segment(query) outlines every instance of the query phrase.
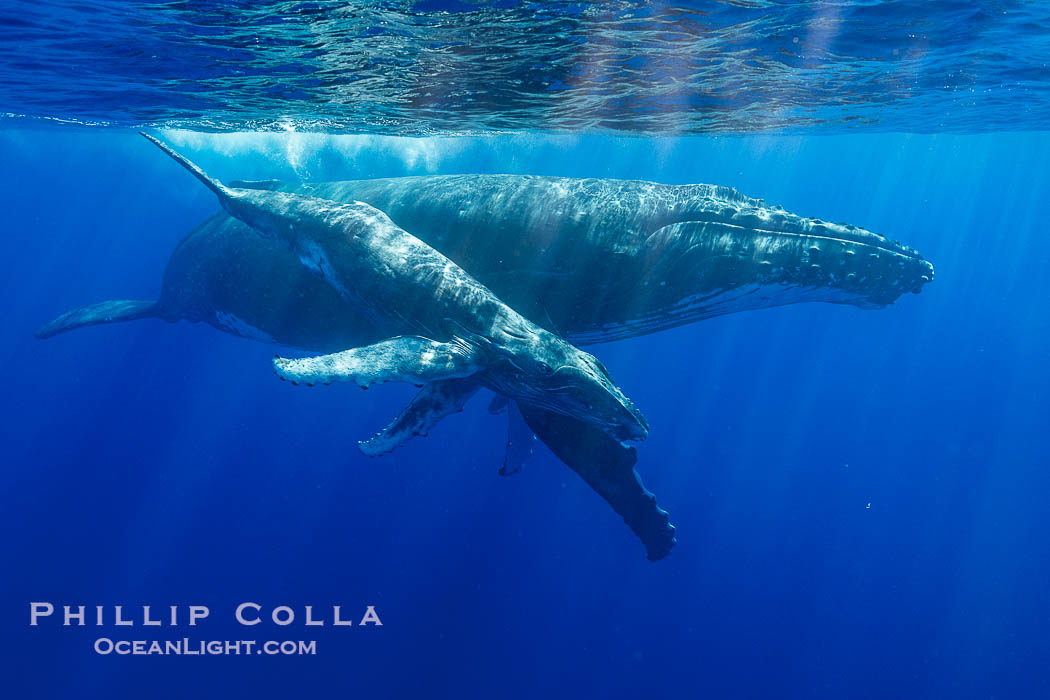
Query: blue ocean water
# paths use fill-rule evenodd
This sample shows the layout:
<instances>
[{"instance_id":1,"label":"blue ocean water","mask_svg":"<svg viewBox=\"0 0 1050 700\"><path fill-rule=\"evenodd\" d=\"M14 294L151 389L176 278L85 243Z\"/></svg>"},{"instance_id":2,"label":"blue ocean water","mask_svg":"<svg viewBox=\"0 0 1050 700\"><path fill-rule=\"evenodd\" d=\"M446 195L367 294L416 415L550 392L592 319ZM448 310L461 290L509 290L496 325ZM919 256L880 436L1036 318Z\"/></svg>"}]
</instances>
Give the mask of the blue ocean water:
<instances>
[{"instance_id":1,"label":"blue ocean water","mask_svg":"<svg viewBox=\"0 0 1050 700\"><path fill-rule=\"evenodd\" d=\"M257 56L243 84L202 57L232 35L212 28L217 15L293 55L288 70L304 65L283 18L336 34L318 45L316 60L353 61L335 9L324 4L165 3L8 6L0 27L32 50L0 71L0 124L0 188L4 203L2 403L0 492L3 697L21 698L316 697L1030 698L1047 696L1050 451L1046 441L1050 408L1050 283L1044 199L1050 183L1045 67L1019 65L1046 48L1037 3L996 3L974 8L906 3L713 4L703 22L733 29L709 38L720 56L731 37L748 38L741 76L759 85L783 39L824 11L853 21L831 27L827 46L879 49L879 27L914 24L929 53L868 65L873 84L893 66L965 65L987 92L924 88L916 101L893 99L837 73L861 66L835 50L825 60L853 97L838 103L800 77L817 68L782 63L790 103L820 115L818 121L771 110L767 92L711 112L692 102L710 76L690 73L681 90L692 98L665 110L658 95L614 72L607 84L619 94L588 103L580 91L539 101L516 66L484 77L492 99L454 118L463 94L450 87L445 100L420 105L404 84L428 69L414 52L403 69L362 78L366 103L332 101L325 91L239 101L240 91L280 73L273 53ZM384 425L413 394L410 386L298 388L274 380L269 363L276 348L220 333L207 325L147 320L89 328L41 342L33 330L69 308L108 298L155 298L166 261L181 237L218 209L214 197L127 127L146 124L219 179L331 180L436 173L529 173L723 184L805 215L855 224L914 245L937 269L934 283L880 311L810 303L726 316L643 337L590 348L647 416L652 434L639 448L639 470L678 528L678 545L666 560L651 564L619 516L545 450L521 474L500 478L505 426L478 398L429 434L380 459L361 456L355 443ZM558 5L562 17L537 16L534 4L461 7L356 6L353 31L386 38L366 51L425 43L436 26L494 42L482 29L515 19L540 36L547 21L593 29L595 4ZM32 601L126 608L207 605L211 616L197 628L28 625ZM178 639L316 640L316 656L121 656L94 652L95 639ZM139 27L138 40L198 47L200 54L171 52L163 70L143 63L136 45L113 41L126 26ZM295 609L296 624L241 627L232 610L244 601ZM383 626L331 627L332 604L356 621L373 604ZM435 85L476 78L455 65L426 75ZM562 50L554 40L512 43L520 53ZM542 63L540 74L583 64L569 55ZM299 624L308 605L330 622L321 628ZM43 36L68 60L36 51ZM424 29L389 29L416 16ZM991 85L1013 70L1018 83Z\"/></svg>"}]
</instances>

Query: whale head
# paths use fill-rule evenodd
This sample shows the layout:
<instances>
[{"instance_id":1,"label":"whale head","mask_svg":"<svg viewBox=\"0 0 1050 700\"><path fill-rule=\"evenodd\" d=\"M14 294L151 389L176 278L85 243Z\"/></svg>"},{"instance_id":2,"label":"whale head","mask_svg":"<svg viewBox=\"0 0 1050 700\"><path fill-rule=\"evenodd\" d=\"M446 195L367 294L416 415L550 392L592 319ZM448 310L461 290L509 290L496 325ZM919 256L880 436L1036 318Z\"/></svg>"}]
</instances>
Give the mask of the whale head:
<instances>
[{"instance_id":1,"label":"whale head","mask_svg":"<svg viewBox=\"0 0 1050 700\"><path fill-rule=\"evenodd\" d=\"M627 275L629 286L647 298L648 306L662 310L660 316L641 321L646 330L739 311L812 301L846 304L870 309L885 307L907 292L918 293L933 279L933 266L913 248L862 228L803 217L741 195L728 188L708 188L712 190L675 212L675 220L653 231L633 259L633 274Z\"/></svg>"},{"instance_id":2,"label":"whale head","mask_svg":"<svg viewBox=\"0 0 1050 700\"><path fill-rule=\"evenodd\" d=\"M596 427L620 442L644 440L648 434L648 425L643 415L617 386L602 363L592 355L566 342L556 335L527 323L504 328L498 346L489 346L489 353L494 353L495 358L486 374L488 383L492 388L522 403L576 418Z\"/></svg>"}]
</instances>

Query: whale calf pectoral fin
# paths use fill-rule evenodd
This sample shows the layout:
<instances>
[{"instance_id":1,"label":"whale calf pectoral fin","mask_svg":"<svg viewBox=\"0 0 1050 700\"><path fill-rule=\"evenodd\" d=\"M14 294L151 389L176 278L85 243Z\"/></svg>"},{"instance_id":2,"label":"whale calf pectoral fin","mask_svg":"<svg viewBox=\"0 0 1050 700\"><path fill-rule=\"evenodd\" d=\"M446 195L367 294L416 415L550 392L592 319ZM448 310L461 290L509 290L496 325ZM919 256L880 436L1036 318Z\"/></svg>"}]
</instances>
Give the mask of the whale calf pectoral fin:
<instances>
[{"instance_id":1,"label":"whale calf pectoral fin","mask_svg":"<svg viewBox=\"0 0 1050 700\"><path fill-rule=\"evenodd\" d=\"M353 382L364 388L384 382L404 382L416 384L427 384L435 381L466 377L479 370L473 350L467 345L454 341L445 343L417 336L403 336L389 339L372 345L321 356L293 359L275 357L273 362L276 373L282 378L298 383L312 384L338 382Z\"/></svg>"},{"instance_id":2,"label":"whale calf pectoral fin","mask_svg":"<svg viewBox=\"0 0 1050 700\"><path fill-rule=\"evenodd\" d=\"M73 309L61 315L35 332L37 338L48 338L60 333L91 325L119 322L158 316L157 302L142 300L110 300Z\"/></svg>"},{"instance_id":3,"label":"whale calf pectoral fin","mask_svg":"<svg viewBox=\"0 0 1050 700\"><path fill-rule=\"evenodd\" d=\"M376 456L390 452L417 435L426 435L440 420L453 413L461 411L468 399L480 388L480 384L471 378L434 381L427 384L389 426L368 440L359 442L358 447L365 455Z\"/></svg>"},{"instance_id":4,"label":"whale calf pectoral fin","mask_svg":"<svg viewBox=\"0 0 1050 700\"><path fill-rule=\"evenodd\" d=\"M511 475L520 471L534 453L537 440L533 431L526 422L516 402L510 402L507 408L508 416L508 433L504 461L498 472L503 476Z\"/></svg>"},{"instance_id":5,"label":"whale calf pectoral fin","mask_svg":"<svg viewBox=\"0 0 1050 700\"><path fill-rule=\"evenodd\" d=\"M674 526L670 524L668 514L657 505L654 495L644 487L634 468L637 459L636 450L613 439L600 430L581 421L527 405L519 405L522 416L537 437L560 459L572 469L614 509L644 544L650 561L656 561L666 557L676 542Z\"/></svg>"}]
</instances>

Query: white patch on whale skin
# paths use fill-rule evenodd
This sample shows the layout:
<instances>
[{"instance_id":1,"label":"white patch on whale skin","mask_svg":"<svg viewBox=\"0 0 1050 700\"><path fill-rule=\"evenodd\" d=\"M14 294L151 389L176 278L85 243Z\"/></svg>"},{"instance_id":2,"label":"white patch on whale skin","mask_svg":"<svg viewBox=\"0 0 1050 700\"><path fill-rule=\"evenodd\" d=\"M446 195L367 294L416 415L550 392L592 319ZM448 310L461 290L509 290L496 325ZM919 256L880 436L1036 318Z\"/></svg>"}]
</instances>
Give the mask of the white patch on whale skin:
<instances>
[{"instance_id":1,"label":"white patch on whale skin","mask_svg":"<svg viewBox=\"0 0 1050 700\"><path fill-rule=\"evenodd\" d=\"M223 329L242 337L271 344L279 344L273 337L248 323L234 314L226 311L216 310L214 315L216 323Z\"/></svg>"},{"instance_id":2,"label":"white patch on whale skin","mask_svg":"<svg viewBox=\"0 0 1050 700\"><path fill-rule=\"evenodd\" d=\"M332 285L345 299L347 291L337 278L335 274L329 259L321 247L314 242L309 240L299 241L297 253L299 261L308 269Z\"/></svg>"},{"instance_id":3,"label":"white patch on whale skin","mask_svg":"<svg viewBox=\"0 0 1050 700\"><path fill-rule=\"evenodd\" d=\"M324 277L324 266L327 265L327 259L320 247L311 241L301 241L298 247L297 256L301 263L315 274Z\"/></svg>"}]
</instances>

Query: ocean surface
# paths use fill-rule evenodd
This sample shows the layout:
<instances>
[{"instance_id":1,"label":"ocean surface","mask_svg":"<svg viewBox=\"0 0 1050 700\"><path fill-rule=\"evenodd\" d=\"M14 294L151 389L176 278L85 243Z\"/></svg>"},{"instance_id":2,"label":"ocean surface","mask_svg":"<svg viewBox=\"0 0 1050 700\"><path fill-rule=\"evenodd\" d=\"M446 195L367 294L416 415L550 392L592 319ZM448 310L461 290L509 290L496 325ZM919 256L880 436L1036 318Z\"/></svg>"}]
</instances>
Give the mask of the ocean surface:
<instances>
[{"instance_id":1,"label":"ocean surface","mask_svg":"<svg viewBox=\"0 0 1050 700\"><path fill-rule=\"evenodd\" d=\"M729 2L690 8L626 3L93 3L4 3L0 16L0 191L2 195L0 473L0 696L7 698L355 697L360 698L1037 698L1050 696L1050 557L1050 284L1046 194L1050 189L1047 8L1042 3ZM648 418L651 436L639 446L639 471L677 527L678 544L667 559L652 564L624 524L582 481L542 448L522 473L501 478L506 419L488 414L485 397L392 454L369 460L355 445L387 423L414 393L409 386L295 388L274 378L269 359L281 348L224 334L204 324L147 320L99 326L39 341L33 331L67 309L104 299L155 299L168 256L184 235L218 209L215 197L133 131L147 127L220 179L332 180L440 173L521 173L728 185L799 214L861 226L916 247L937 268L934 282L880 311L810 303L729 315L634 339L590 347ZM315 640L315 655L139 656L95 653L96 639L179 639ZM142 626L141 607L208 605L211 616L197 626ZM232 610L248 601L264 606L259 626L238 625ZM61 605L88 605L88 626L61 626ZM56 615L31 627L30 603L54 603ZM292 626L274 625L267 613L284 604L296 612ZM111 624L115 604L139 622L128 628ZM372 604L383 626L357 625ZM90 625L95 605L106 605L107 625ZM332 627L333 604L356 624ZM305 605L328 624L303 626Z\"/></svg>"},{"instance_id":2,"label":"ocean surface","mask_svg":"<svg viewBox=\"0 0 1050 700\"><path fill-rule=\"evenodd\" d=\"M421 135L499 130L609 130L637 133L834 129L929 132L1043 129L1050 117L1050 12L1044 2L997 0L971 3L941 0L732 0L700 3L503 0L484 2L457 0L318 2L298 0L178 0L167 2L8 0L0 7L0 115L104 125L177 125L192 129L296 129Z\"/></svg>"}]
</instances>

